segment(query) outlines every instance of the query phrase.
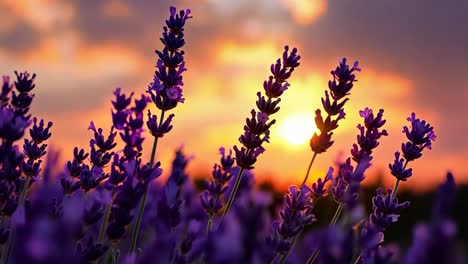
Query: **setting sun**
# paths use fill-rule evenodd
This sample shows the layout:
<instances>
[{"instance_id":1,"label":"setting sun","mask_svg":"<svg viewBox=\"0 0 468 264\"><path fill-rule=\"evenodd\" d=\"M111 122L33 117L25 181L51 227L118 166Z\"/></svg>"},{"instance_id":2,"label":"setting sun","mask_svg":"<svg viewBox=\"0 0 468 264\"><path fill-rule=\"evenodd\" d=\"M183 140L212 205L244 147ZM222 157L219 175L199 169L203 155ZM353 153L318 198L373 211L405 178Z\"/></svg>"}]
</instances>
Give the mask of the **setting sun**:
<instances>
[{"instance_id":1,"label":"setting sun","mask_svg":"<svg viewBox=\"0 0 468 264\"><path fill-rule=\"evenodd\" d=\"M289 144L294 145L298 145L305 144L311 137L316 128L315 124L311 115L312 114L298 114L292 115L288 117L280 124L279 128L279 132L282 138Z\"/></svg>"}]
</instances>

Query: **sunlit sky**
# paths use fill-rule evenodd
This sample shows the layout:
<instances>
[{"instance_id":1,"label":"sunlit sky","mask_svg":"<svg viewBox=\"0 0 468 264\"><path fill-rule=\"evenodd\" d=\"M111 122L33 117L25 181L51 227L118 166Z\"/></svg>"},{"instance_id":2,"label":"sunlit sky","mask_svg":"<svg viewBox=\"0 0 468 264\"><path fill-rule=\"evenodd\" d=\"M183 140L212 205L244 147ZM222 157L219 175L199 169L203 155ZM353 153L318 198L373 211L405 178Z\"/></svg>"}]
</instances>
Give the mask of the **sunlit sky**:
<instances>
[{"instance_id":1,"label":"sunlit sky","mask_svg":"<svg viewBox=\"0 0 468 264\"><path fill-rule=\"evenodd\" d=\"M366 181L374 181L377 174L384 175L384 185L391 186L393 179L388 170L388 163L393 162L393 154L405 139L401 131L412 111L435 126L437 137L432 151L426 151L421 159L410 164L414 175L402 188L427 189L442 179L450 169L459 181L468 182L468 169L465 165L468 155L467 129L468 78L463 78L468 71L467 1L389 0L328 1L324 0L257 0L107 1L67 1L63 0L33 1L0 0L0 74L13 75L14 70L37 72L37 88L32 110L38 116L54 122L52 146L61 150L63 160L70 158L74 146L87 147L92 134L87 129L90 120L107 132L111 124L110 115L112 92L118 86L125 92L143 93L152 79L156 57L153 50L162 48L159 38L170 5L192 9L193 17L186 26L186 58L188 71L184 75L184 95L187 101L175 110L174 129L160 141L157 157L168 171L175 149L184 144L185 153L195 156L188 168L191 175L199 177L210 172L213 163L218 160L217 150L221 146L230 147L236 144L246 118L255 104L257 91L263 90L262 84L269 74L269 66L281 55L284 44L297 47L302 58L301 65L293 74L290 88L284 94L266 153L260 156L255 171L259 181L271 180L279 187L300 183L312 154L307 141L314 129L314 110L321 107L320 98L327 87L330 72L342 57L359 61L362 69L346 107L346 117L334 134L335 144L330 151L318 157L312 171L314 177L322 176L330 165L347 157L358 132L356 126L361 120L357 112L366 107L377 110L384 107L390 136L382 139ZM151 141L147 133L145 159L149 157Z\"/></svg>"}]
</instances>

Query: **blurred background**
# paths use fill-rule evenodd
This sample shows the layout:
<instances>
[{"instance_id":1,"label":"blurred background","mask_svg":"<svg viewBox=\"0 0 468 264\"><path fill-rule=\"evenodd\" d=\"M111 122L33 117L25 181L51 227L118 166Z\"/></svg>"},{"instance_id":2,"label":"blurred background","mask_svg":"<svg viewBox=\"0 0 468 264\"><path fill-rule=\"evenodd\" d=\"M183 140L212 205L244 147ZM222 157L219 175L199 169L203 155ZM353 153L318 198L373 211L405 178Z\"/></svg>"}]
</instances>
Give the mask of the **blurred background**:
<instances>
[{"instance_id":1,"label":"blurred background","mask_svg":"<svg viewBox=\"0 0 468 264\"><path fill-rule=\"evenodd\" d=\"M87 147L92 133L87 130L90 121L109 132L112 91L120 86L125 93L143 94L153 77L156 55L153 50L162 48L159 38L171 4L180 9L191 8L193 16L186 27L186 66L188 70L184 75L184 95L187 101L175 109L174 129L159 142L157 157L167 169L175 149L184 146L184 151L194 157L189 166L189 174L198 179L210 173L213 163L218 160L218 148L222 146L229 148L236 144L246 118L255 104L257 91L263 90L262 84L269 74L269 67L282 53L284 45L297 47L302 58L301 65L293 74L290 89L285 92L267 151L261 155L255 169L258 182L271 182L278 190L301 182L312 154L308 142L314 130L314 111L318 108L332 70L343 56L351 62L358 60L362 69L346 107L346 117L334 134L335 144L330 151L318 157L312 171L313 177L322 177L330 166L347 157L358 132L356 126L361 120L358 111L370 106L376 112L381 108L385 109L386 127L390 135L382 139L365 183L392 186L394 181L388 170L388 164L393 161L395 152L406 139L401 128L408 123L406 118L413 112L433 125L438 136L432 151L425 151L421 159L411 163L414 176L400 188L417 192L428 191L443 179L447 171L452 171L458 183L468 181L468 142L466 134L468 127L468 79L463 77L468 71L467 1L387 0L328 1L324 0L258 0L104 1L28 0L22 1L0 0L0 74L14 75L13 70L35 72L37 87L32 113L54 122L52 146L60 151L63 162L72 157L73 146ZM148 136L146 145L148 159L152 139Z\"/></svg>"}]
</instances>

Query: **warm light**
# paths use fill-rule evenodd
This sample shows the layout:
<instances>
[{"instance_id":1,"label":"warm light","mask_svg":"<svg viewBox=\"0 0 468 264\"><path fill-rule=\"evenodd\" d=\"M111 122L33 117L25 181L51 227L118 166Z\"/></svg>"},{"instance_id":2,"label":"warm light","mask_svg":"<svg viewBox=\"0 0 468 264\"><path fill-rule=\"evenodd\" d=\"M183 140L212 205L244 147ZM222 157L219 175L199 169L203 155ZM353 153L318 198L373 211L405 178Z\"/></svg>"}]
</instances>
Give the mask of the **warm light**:
<instances>
[{"instance_id":1,"label":"warm light","mask_svg":"<svg viewBox=\"0 0 468 264\"><path fill-rule=\"evenodd\" d=\"M298 23L304 25L308 25L314 22L326 12L327 6L327 1L323 0L283 0L282 3L289 9L292 14L294 20Z\"/></svg>"},{"instance_id":2,"label":"warm light","mask_svg":"<svg viewBox=\"0 0 468 264\"><path fill-rule=\"evenodd\" d=\"M305 144L309 140L316 129L315 125L314 120L310 114L298 114L287 117L280 125L279 128L279 132L282 138L288 143L292 145L298 145Z\"/></svg>"}]
</instances>

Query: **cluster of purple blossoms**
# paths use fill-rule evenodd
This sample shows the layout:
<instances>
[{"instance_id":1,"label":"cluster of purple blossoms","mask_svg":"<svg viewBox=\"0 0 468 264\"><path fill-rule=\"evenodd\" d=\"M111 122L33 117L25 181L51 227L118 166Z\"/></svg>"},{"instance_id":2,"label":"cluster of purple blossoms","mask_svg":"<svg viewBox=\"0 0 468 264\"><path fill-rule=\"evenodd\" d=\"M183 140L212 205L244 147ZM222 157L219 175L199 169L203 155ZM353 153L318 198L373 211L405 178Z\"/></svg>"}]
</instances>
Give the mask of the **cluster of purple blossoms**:
<instances>
[{"instance_id":1,"label":"cluster of purple blossoms","mask_svg":"<svg viewBox=\"0 0 468 264\"><path fill-rule=\"evenodd\" d=\"M367 243L365 247L361 246L361 252L360 259L364 261L379 256L379 252L384 248L380 245L383 241L383 233L389 226L398 221L399 216L398 211L405 208L409 207L410 203L408 202L399 203L396 193L398 189L399 180L406 181L412 174L412 168L406 168L408 162L421 157L423 148L431 148L431 141L435 140L435 135L431 126L423 120L416 119L414 112L408 119L412 123L411 130L405 126L403 130L409 140L406 144L402 144L402 148L404 159L400 157L400 153L396 151L394 164L389 164L391 174L397 178L394 189L387 189L387 192L384 196L382 189L378 189L376 196L372 198L373 210L369 218L362 227L360 234L362 241L370 241L365 237L372 235L375 237L381 237L381 241L376 240L374 244Z\"/></svg>"},{"instance_id":2,"label":"cluster of purple blossoms","mask_svg":"<svg viewBox=\"0 0 468 264\"><path fill-rule=\"evenodd\" d=\"M25 139L24 142L23 149L26 160L22 162L21 167L22 172L26 179L18 179L20 180L17 184L21 191L21 195L19 198L19 205L22 205L26 196L26 193L30 186L36 179L40 172L41 171L40 166L42 162L42 158L47 154L46 150L47 146L44 142L50 138L52 134L51 135L50 129L52 126L52 122L48 122L46 127L42 118L38 125L37 118L33 118L33 127L29 130L30 134L31 140Z\"/></svg>"},{"instance_id":3,"label":"cluster of purple blossoms","mask_svg":"<svg viewBox=\"0 0 468 264\"><path fill-rule=\"evenodd\" d=\"M399 216L398 211L406 208L411 204L407 201L399 204L398 198L392 196L392 190L388 188L386 194L383 194L382 188L378 188L376 196L372 198L373 211L369 218L369 222L383 232L392 224L398 221Z\"/></svg>"},{"instance_id":4,"label":"cluster of purple blossoms","mask_svg":"<svg viewBox=\"0 0 468 264\"><path fill-rule=\"evenodd\" d=\"M152 115L150 110L148 110L148 117L147 126L151 133L155 137L162 137L172 129L170 124L174 116L173 113L164 121L164 112L172 109L176 107L178 103L183 103L185 99L183 98L182 91L183 82L182 79L182 73L186 71L184 57L185 53L181 48L185 45L184 34L183 32L186 21L190 18L192 18L190 9L182 10L177 14L175 7L170 7L170 17L166 21L166 26L164 26L161 41L164 45L163 51L155 50L158 57L155 74L153 80L149 85L147 91L150 95L151 99L158 109L162 112L158 123L156 115Z\"/></svg>"},{"instance_id":5,"label":"cluster of purple blossoms","mask_svg":"<svg viewBox=\"0 0 468 264\"><path fill-rule=\"evenodd\" d=\"M366 108L358 113L364 118L364 126L359 123L357 127L361 133L357 137L357 144L355 143L350 151L351 155L344 163L340 164L338 172L334 182L334 186L331 189L334 199L339 204L330 223L331 226L335 225L339 218L343 209L346 209L347 216L345 225L353 226L361 220L362 216L362 211L358 199L361 183L365 178L365 171L371 166L372 152L379 144L378 140L383 136L388 136L387 130L381 130L382 126L387 122L383 118L383 110L381 109L378 114L374 116L373 112L370 108ZM363 241L376 241L380 234L365 232L369 229L360 232L367 237ZM311 262L315 261L319 253L320 244L314 251L309 259ZM345 230L341 242L345 241L348 236ZM357 163L355 169L351 163L351 159ZM326 251L321 253L321 259L328 253ZM346 250L343 256L347 258L349 255Z\"/></svg>"},{"instance_id":6,"label":"cluster of purple blossoms","mask_svg":"<svg viewBox=\"0 0 468 264\"><path fill-rule=\"evenodd\" d=\"M335 186L331 188L334 198L340 205L344 203L348 206L348 210L352 209L356 203L358 193L360 184L365 178L364 173L371 165L370 161L372 160L372 152L379 144L378 140L383 136L387 136L388 134L386 130L381 130L381 127L385 124L386 120L383 119L383 112L382 108L376 116L374 116L373 111L368 108L366 108L360 112L360 116L364 118L364 127L360 123L357 127L361 133L357 137L357 143L353 144L351 151L351 157L357 164L355 168L351 165L351 158L348 158L345 163L341 164L335 182Z\"/></svg>"},{"instance_id":7,"label":"cluster of purple blossoms","mask_svg":"<svg viewBox=\"0 0 468 264\"><path fill-rule=\"evenodd\" d=\"M355 81L357 81L354 72L359 70L357 60L352 67L346 64L346 58L343 58L340 62L336 69L331 71L333 79L328 82L329 91L331 92L325 91L325 98L322 97L322 104L328 116L324 120L321 114L321 110L317 109L315 113L316 114L315 121L317 127L320 131L320 134L314 133L310 141L310 146L314 154L319 154L324 152L332 146L333 142L331 139L333 132L338 126L338 121L345 117L344 106L349 99L344 97L349 95ZM331 119L336 115L336 119ZM330 101L330 94L332 99Z\"/></svg>"},{"instance_id":8,"label":"cluster of purple blossoms","mask_svg":"<svg viewBox=\"0 0 468 264\"><path fill-rule=\"evenodd\" d=\"M110 175L105 185L110 192L111 202L106 205L106 212L101 229L102 234L104 227L109 240L117 243L123 238L126 233L128 226L134 218L134 210L138 205L150 182L160 176L162 171L159 167L159 161L155 166L151 166L147 163L144 165L141 159L142 153L142 144L144 139L142 136L144 121L143 122L144 111L147 105L148 99L146 96L142 95L140 99L134 99L134 106L130 107L130 105L133 93L128 96L121 94L120 89L116 89L115 93L116 99L112 102L115 111L112 112L114 126L120 131L119 135L125 145L121 154L114 154Z\"/></svg>"},{"instance_id":9,"label":"cluster of purple blossoms","mask_svg":"<svg viewBox=\"0 0 468 264\"><path fill-rule=\"evenodd\" d=\"M2 218L2 224L0 227L0 244L3 244L4 250L0 260L7 261L9 252L12 250L12 242L14 239L14 234L11 229L15 226L22 226L25 222L27 202L26 195L29 188L41 171L42 158L46 153L47 145L43 143L51 137L50 129L53 123L49 122L46 126L43 120L37 122L37 118L33 118L33 123L30 116L29 111L34 95L30 93L35 87L34 81L36 74L31 75L27 72L21 73L15 72L17 79L14 84L10 84L10 78L4 75L0 93L0 197L0 214ZM24 136L26 130L31 124L32 122L33 126L29 131L30 139L25 139L23 146L23 153L20 152L19 146L16 142Z\"/></svg>"},{"instance_id":10,"label":"cluster of purple blossoms","mask_svg":"<svg viewBox=\"0 0 468 264\"><path fill-rule=\"evenodd\" d=\"M406 169L407 162L415 160L421 157L423 149L426 148L431 149L432 145L432 141L436 140L436 136L431 125L424 120L419 120L421 119L415 117L417 116L413 112L407 120L411 122L411 129L404 125L403 131L406 135L409 141L405 143L402 143L402 151L404 157L400 158L400 152L395 152L395 159L393 164L389 164L390 171L393 176L398 180L405 181L412 176L412 168Z\"/></svg>"},{"instance_id":11,"label":"cluster of purple blossoms","mask_svg":"<svg viewBox=\"0 0 468 264\"><path fill-rule=\"evenodd\" d=\"M151 100L161 112L158 122L156 115L152 115L150 110L148 110L148 120L146 123L150 132L154 137L153 146L150 160L146 167L150 171L153 169L158 139L162 137L172 129L171 122L175 114L171 114L165 121L164 118L165 112L176 107L178 103L183 103L185 99L182 96L182 73L188 69L185 68L184 51L180 49L185 45L184 32L184 27L187 20L192 17L189 9L177 12L176 7L170 6L170 15L166 22L166 26L164 26L161 41L164 45L163 51L155 51L159 58L156 64L156 69L153 81L149 84L147 92L150 96ZM145 186L142 199L138 210L138 214L132 236L132 240L130 248L130 252L136 252L136 244L138 239L140 226L148 195L148 187ZM152 175L155 173L146 173Z\"/></svg>"},{"instance_id":12,"label":"cluster of purple blossoms","mask_svg":"<svg viewBox=\"0 0 468 264\"><path fill-rule=\"evenodd\" d=\"M213 178L209 181L207 180L205 184L206 190L202 192L200 197L202 205L211 220L216 215L217 215L222 208L224 204L224 195L227 189L227 184L232 176L232 167L234 163L234 159L232 156L232 150L229 151L229 155L226 155L226 150L221 147L219 151L221 155L220 161L221 165L217 164L214 165L212 173ZM209 226L208 229L212 229Z\"/></svg>"},{"instance_id":13,"label":"cluster of purple blossoms","mask_svg":"<svg viewBox=\"0 0 468 264\"><path fill-rule=\"evenodd\" d=\"M267 99L259 92L257 93L258 99L256 103L259 113L252 109L251 114L251 118L246 118L246 123L244 126L244 132L239 138L239 142L243 145L240 149L237 145L233 147L235 154L235 160L237 165L240 169L236 177L232 192L230 194L223 215L224 216L228 214L233 202L242 179L244 170L249 170L253 169L259 155L265 151L263 144L265 142L269 143L270 131L270 127L277 121L273 120L268 122L270 116L279 111L278 105L281 100L279 98L289 86L288 80L295 69L300 65L299 61L300 57L297 53L297 49L293 48L289 53L289 47L285 46L282 59L277 59L276 63L272 64L270 68L271 74L268 80L264 81L264 88Z\"/></svg>"},{"instance_id":14,"label":"cluster of purple blossoms","mask_svg":"<svg viewBox=\"0 0 468 264\"><path fill-rule=\"evenodd\" d=\"M157 204L157 213L160 217L159 221L169 230L173 230L180 224L181 220L181 208L184 198L182 195L182 189L187 180L187 176L185 170L190 158L186 157L182 152L182 148L176 151L176 156L172 164L172 170L167 181L165 185L160 199Z\"/></svg>"},{"instance_id":15,"label":"cluster of purple blossoms","mask_svg":"<svg viewBox=\"0 0 468 264\"><path fill-rule=\"evenodd\" d=\"M306 185L302 185L301 190L294 186L289 187L289 194L285 194L283 207L279 214L280 214L281 221L273 221L273 233L267 237L267 245L269 245L272 250L270 255L266 257L266 261L272 263L277 255L277 254L282 255L287 257L287 255L293 246L295 237L302 232L305 226L309 225L316 220L315 216L311 213L313 207L311 198L312 192Z\"/></svg>"},{"instance_id":16,"label":"cluster of purple blossoms","mask_svg":"<svg viewBox=\"0 0 468 264\"><path fill-rule=\"evenodd\" d=\"M270 127L277 121L273 120L268 122L270 116L277 112L279 109L278 105L281 100L279 98L289 86L288 80L295 69L300 65L299 61L300 57L297 53L297 49L293 48L289 53L289 47L285 46L283 54L283 60L279 59L270 67L271 73L268 80L264 81L263 85L267 99L259 92L257 93L258 99L256 102L259 112L252 109L251 114L251 118L246 118L246 124L244 127L244 132L239 138L239 142L243 145L239 150L239 146L234 146L236 160L236 164L243 169L253 169L259 155L265 151L262 145L265 142L269 143Z\"/></svg>"},{"instance_id":17,"label":"cluster of purple blossoms","mask_svg":"<svg viewBox=\"0 0 468 264\"><path fill-rule=\"evenodd\" d=\"M70 178L66 177L61 179L62 188L66 194L71 195L80 188L82 189L84 195L99 186L102 181L109 177L109 174L104 171L104 167L108 165L114 153L112 149L117 145L114 141L117 134L112 127L107 140L105 137L101 128L96 129L94 124L92 121L89 127L94 133L94 137L90 141L90 153L85 153L85 149L79 149L75 146L73 153L73 160L66 163ZM90 165L86 164L85 160L89 157Z\"/></svg>"},{"instance_id":18,"label":"cluster of purple blossoms","mask_svg":"<svg viewBox=\"0 0 468 264\"><path fill-rule=\"evenodd\" d=\"M317 181L312 184L311 189L311 195L314 201L324 197L328 195L328 191L325 187L328 182L333 180L333 174L334 170L333 167L329 167L329 168L324 178L318 178Z\"/></svg>"}]
</instances>

